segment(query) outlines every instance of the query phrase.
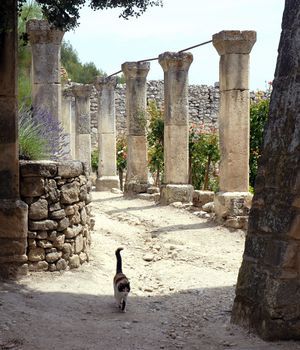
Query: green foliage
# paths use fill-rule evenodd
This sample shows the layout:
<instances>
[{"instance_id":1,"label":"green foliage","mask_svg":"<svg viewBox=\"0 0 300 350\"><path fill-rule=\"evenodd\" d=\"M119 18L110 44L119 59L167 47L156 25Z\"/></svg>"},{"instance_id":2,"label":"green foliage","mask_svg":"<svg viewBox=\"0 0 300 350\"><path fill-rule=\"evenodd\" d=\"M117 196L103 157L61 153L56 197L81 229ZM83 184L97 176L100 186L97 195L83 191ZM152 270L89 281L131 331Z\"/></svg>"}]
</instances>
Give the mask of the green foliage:
<instances>
[{"instance_id":1,"label":"green foliage","mask_svg":"<svg viewBox=\"0 0 300 350\"><path fill-rule=\"evenodd\" d=\"M190 129L189 139L190 171L190 182L194 187L196 189L210 190L217 191L218 189L218 181L216 173L217 164L220 158L218 139L217 135L214 131L210 132L204 130L193 125Z\"/></svg>"},{"instance_id":2,"label":"green foliage","mask_svg":"<svg viewBox=\"0 0 300 350\"><path fill-rule=\"evenodd\" d=\"M40 131L43 126L32 119L28 115L28 113L20 113L19 116L19 158L27 160L35 160L46 159L49 157L47 144L47 140L41 135Z\"/></svg>"},{"instance_id":3,"label":"green foliage","mask_svg":"<svg viewBox=\"0 0 300 350\"><path fill-rule=\"evenodd\" d=\"M123 171L126 169L127 163L127 144L126 139L124 135L121 135L117 137L116 146L117 155L116 153L117 166L117 170L119 171Z\"/></svg>"},{"instance_id":4,"label":"green foliage","mask_svg":"<svg viewBox=\"0 0 300 350\"><path fill-rule=\"evenodd\" d=\"M164 165L164 127L163 114L162 110L158 108L155 101L151 100L150 99L147 110L149 117L149 123L147 136L148 146L148 161L150 172L154 175L155 179L155 184L157 187L160 183Z\"/></svg>"},{"instance_id":5,"label":"green foliage","mask_svg":"<svg viewBox=\"0 0 300 350\"><path fill-rule=\"evenodd\" d=\"M98 169L99 154L99 150L97 149L96 149L92 151L91 156L91 166L93 171L97 173Z\"/></svg>"},{"instance_id":6,"label":"green foliage","mask_svg":"<svg viewBox=\"0 0 300 350\"><path fill-rule=\"evenodd\" d=\"M19 111L19 140L20 158L25 159L41 159L62 160L66 158L67 154L66 148L67 144L66 135L60 122L54 118L51 114L44 110L37 110L33 113L32 109L24 109L24 108Z\"/></svg>"},{"instance_id":7,"label":"green foliage","mask_svg":"<svg viewBox=\"0 0 300 350\"><path fill-rule=\"evenodd\" d=\"M134 16L140 16L150 6L157 6L162 4L162 0L116 0L112 1L102 0L75 0L71 1L43 0L37 0L37 2L41 7L46 18L58 28L67 31L73 29L78 26L79 12L86 2L94 10L101 10L111 8L124 8L119 17L127 18ZM18 0L19 7L21 7L26 0Z\"/></svg>"},{"instance_id":8,"label":"green foliage","mask_svg":"<svg viewBox=\"0 0 300 350\"><path fill-rule=\"evenodd\" d=\"M261 151L263 140L264 128L269 114L269 110L270 98L258 98L253 102L251 103L250 110L250 153L249 164L250 172L249 177L250 185L254 188L255 179L257 174L258 162L261 155Z\"/></svg>"},{"instance_id":9,"label":"green foliage","mask_svg":"<svg viewBox=\"0 0 300 350\"><path fill-rule=\"evenodd\" d=\"M88 84L93 82L97 76L105 76L105 73L97 68L94 63L91 62L82 64L79 59L77 51L73 47L68 41L63 41L61 48L61 62L62 66L66 69L68 78L75 82L81 83Z\"/></svg>"},{"instance_id":10,"label":"green foliage","mask_svg":"<svg viewBox=\"0 0 300 350\"><path fill-rule=\"evenodd\" d=\"M27 39L21 34L25 33L26 27L26 22L30 19L42 19L43 15L41 9L35 1L27 1L23 6L18 19L18 100L20 104L29 107L31 104L31 82L30 78L31 60L31 55L30 48L27 44Z\"/></svg>"},{"instance_id":11,"label":"green foliage","mask_svg":"<svg viewBox=\"0 0 300 350\"><path fill-rule=\"evenodd\" d=\"M126 81L125 77L123 73L121 73L120 77L118 74L117 77L117 84L125 84L126 82Z\"/></svg>"}]
</instances>

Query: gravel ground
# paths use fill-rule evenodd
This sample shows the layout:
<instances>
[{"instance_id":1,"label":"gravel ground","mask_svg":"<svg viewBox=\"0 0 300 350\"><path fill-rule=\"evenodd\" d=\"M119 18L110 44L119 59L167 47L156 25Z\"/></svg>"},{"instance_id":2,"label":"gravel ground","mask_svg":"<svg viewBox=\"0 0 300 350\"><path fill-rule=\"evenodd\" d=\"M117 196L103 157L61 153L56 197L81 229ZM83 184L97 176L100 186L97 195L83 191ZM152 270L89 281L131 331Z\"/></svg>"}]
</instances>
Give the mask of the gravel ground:
<instances>
[{"instance_id":1,"label":"gravel ground","mask_svg":"<svg viewBox=\"0 0 300 350\"><path fill-rule=\"evenodd\" d=\"M234 289L244 247L244 231L230 231L205 219L201 219L191 212L171 206L162 207L141 199L124 199L121 195L94 192L93 213L96 224L92 237L91 260L78 269L57 273L33 273L19 281L0 284L0 349L31 350L115 350L197 349L210 350L228 349L237 350L300 350L300 342L282 342L266 343L245 330L230 324L231 309L234 296ZM114 302L112 282L116 265L114 251L119 245L123 247L123 271L130 278L132 290L129 296L127 313L120 313Z\"/></svg>"}]
</instances>

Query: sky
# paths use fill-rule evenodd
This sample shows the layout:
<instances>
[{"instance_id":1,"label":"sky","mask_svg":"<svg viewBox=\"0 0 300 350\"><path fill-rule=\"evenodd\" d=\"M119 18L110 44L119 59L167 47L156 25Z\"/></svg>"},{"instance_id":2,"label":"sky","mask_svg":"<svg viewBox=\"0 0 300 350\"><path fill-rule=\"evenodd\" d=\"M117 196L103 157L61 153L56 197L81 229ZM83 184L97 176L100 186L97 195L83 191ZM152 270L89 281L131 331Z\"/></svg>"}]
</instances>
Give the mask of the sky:
<instances>
[{"instance_id":1,"label":"sky","mask_svg":"<svg viewBox=\"0 0 300 350\"><path fill-rule=\"evenodd\" d=\"M121 70L121 64L127 61L136 61L149 58L153 58L166 51L177 51L212 39L212 35L223 30L255 30L257 34L257 41L250 54L250 90L267 89L267 83L273 80L277 56L277 51L281 30L281 22L285 0L163 0L163 7L151 7L141 17L125 20L119 17L120 9L112 9L101 11L93 11L87 7L83 8L80 13L80 26L73 31L66 33L64 39L70 42L77 52L82 63L92 62L109 75ZM195 56L189 71L189 83L212 85L219 80L219 55L211 43L189 51ZM153 61L148 76L149 80L163 79L163 71L157 61Z\"/></svg>"}]
</instances>

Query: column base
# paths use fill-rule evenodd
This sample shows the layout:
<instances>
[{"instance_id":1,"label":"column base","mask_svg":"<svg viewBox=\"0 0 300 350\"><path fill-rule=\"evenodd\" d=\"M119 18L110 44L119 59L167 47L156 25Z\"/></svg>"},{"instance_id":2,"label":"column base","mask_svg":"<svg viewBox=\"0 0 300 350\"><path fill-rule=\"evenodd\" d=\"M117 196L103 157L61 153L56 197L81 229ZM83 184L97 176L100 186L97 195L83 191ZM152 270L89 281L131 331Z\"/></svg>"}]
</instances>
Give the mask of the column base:
<instances>
[{"instance_id":1,"label":"column base","mask_svg":"<svg viewBox=\"0 0 300 350\"><path fill-rule=\"evenodd\" d=\"M2 199L0 202L0 220L1 224L0 229L0 278L16 278L20 275L26 274L27 270L26 266L27 258L26 252L27 244L28 220L28 205L20 200Z\"/></svg>"},{"instance_id":2,"label":"column base","mask_svg":"<svg viewBox=\"0 0 300 350\"><path fill-rule=\"evenodd\" d=\"M184 184L165 184L160 187L160 204L165 205L167 205L176 202L189 203L193 201L193 195L194 189L192 185Z\"/></svg>"},{"instance_id":3,"label":"column base","mask_svg":"<svg viewBox=\"0 0 300 350\"><path fill-rule=\"evenodd\" d=\"M128 182L130 183L125 183L124 190L124 195L131 196L133 196L140 193L147 193L147 189L151 186L147 183L142 183L132 182Z\"/></svg>"},{"instance_id":4,"label":"column base","mask_svg":"<svg viewBox=\"0 0 300 350\"><path fill-rule=\"evenodd\" d=\"M247 228L247 223L253 195L248 192L217 192L214 197L214 208L216 216L216 221L223 223L225 222L225 226L236 228Z\"/></svg>"},{"instance_id":5,"label":"column base","mask_svg":"<svg viewBox=\"0 0 300 350\"><path fill-rule=\"evenodd\" d=\"M112 188L116 188L118 189L120 188L120 184L119 177L117 176L102 176L96 179L96 191L111 191Z\"/></svg>"}]
</instances>

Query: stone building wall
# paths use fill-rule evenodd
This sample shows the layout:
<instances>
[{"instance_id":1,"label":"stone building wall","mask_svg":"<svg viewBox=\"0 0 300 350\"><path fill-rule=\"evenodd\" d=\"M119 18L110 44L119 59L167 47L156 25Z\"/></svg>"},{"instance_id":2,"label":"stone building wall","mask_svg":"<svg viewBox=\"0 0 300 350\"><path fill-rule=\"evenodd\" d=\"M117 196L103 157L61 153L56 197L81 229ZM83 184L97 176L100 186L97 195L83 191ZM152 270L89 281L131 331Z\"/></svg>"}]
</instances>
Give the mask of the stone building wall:
<instances>
[{"instance_id":1,"label":"stone building wall","mask_svg":"<svg viewBox=\"0 0 300 350\"><path fill-rule=\"evenodd\" d=\"M197 125L203 125L206 129L217 128L219 101L219 88L217 83L216 86L200 85L189 85L189 117L190 123L193 123ZM119 84L116 89L116 97L115 101L116 107L116 123L117 133L119 134L126 131L126 84ZM151 80L147 82L147 99L155 100L158 106L163 106L164 102L164 84L163 80ZM91 131L93 148L96 148L97 140L97 131L98 127L97 116L97 108L98 104L97 99L96 89L94 89L91 95Z\"/></svg>"},{"instance_id":2,"label":"stone building wall","mask_svg":"<svg viewBox=\"0 0 300 350\"><path fill-rule=\"evenodd\" d=\"M20 161L20 177L21 199L28 204L28 246L27 251L29 271L55 271L78 267L89 258L91 219L91 210L89 204L91 200L91 185L87 177L83 163L79 161L58 162L46 161L32 161L28 162Z\"/></svg>"}]
</instances>

